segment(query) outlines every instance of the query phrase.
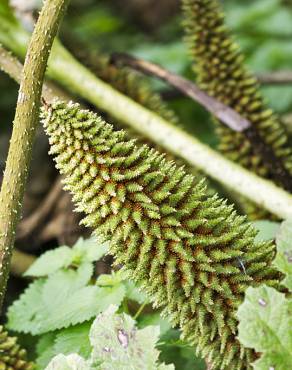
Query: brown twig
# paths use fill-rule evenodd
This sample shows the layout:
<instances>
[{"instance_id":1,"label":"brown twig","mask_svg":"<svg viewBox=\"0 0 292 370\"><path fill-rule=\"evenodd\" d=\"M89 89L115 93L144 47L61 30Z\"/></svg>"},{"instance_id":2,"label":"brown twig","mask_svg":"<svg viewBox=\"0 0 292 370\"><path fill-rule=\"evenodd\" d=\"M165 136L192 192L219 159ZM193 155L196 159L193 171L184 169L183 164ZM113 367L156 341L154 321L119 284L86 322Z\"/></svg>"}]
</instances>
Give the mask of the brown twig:
<instances>
[{"instance_id":1,"label":"brown twig","mask_svg":"<svg viewBox=\"0 0 292 370\"><path fill-rule=\"evenodd\" d=\"M292 192L292 179L289 173L286 169L283 164L275 155L271 147L267 145L256 129L249 121L242 117L234 110L211 97L201 90L192 82L153 63L122 53L113 53L111 60L112 64L127 66L148 75L156 77L174 87L182 93L202 105L220 121L233 130L238 132L242 132L250 141L255 151L261 158L275 179L282 184L283 188Z\"/></svg>"},{"instance_id":2,"label":"brown twig","mask_svg":"<svg viewBox=\"0 0 292 370\"><path fill-rule=\"evenodd\" d=\"M149 75L157 77L171 85L181 92L202 105L211 113L234 131L241 132L251 126L250 122L246 119L242 117L234 110L213 98L198 88L195 84L184 78L166 70L156 64L133 57L123 53L116 53L112 55L111 62L114 64L119 64L126 65Z\"/></svg>"},{"instance_id":3,"label":"brown twig","mask_svg":"<svg viewBox=\"0 0 292 370\"><path fill-rule=\"evenodd\" d=\"M291 85L292 83L292 70L281 70L283 71L266 72L262 73L258 73L256 76L259 83L263 85ZM161 96L166 100L169 100L178 98L182 96L183 95L180 91L173 89L168 89L170 90L165 90L161 92Z\"/></svg>"},{"instance_id":4,"label":"brown twig","mask_svg":"<svg viewBox=\"0 0 292 370\"><path fill-rule=\"evenodd\" d=\"M288 71L281 71L262 73L258 74L257 77L258 81L263 84L268 85L282 84L284 85L288 84L292 84L292 71L286 70Z\"/></svg>"},{"instance_id":5,"label":"brown twig","mask_svg":"<svg viewBox=\"0 0 292 370\"><path fill-rule=\"evenodd\" d=\"M17 239L22 239L27 237L38 229L38 228L46 219L60 197L62 193L62 187L61 182L59 176L53 186L51 190L45 199L33 214L21 221L18 230L17 235Z\"/></svg>"}]
</instances>

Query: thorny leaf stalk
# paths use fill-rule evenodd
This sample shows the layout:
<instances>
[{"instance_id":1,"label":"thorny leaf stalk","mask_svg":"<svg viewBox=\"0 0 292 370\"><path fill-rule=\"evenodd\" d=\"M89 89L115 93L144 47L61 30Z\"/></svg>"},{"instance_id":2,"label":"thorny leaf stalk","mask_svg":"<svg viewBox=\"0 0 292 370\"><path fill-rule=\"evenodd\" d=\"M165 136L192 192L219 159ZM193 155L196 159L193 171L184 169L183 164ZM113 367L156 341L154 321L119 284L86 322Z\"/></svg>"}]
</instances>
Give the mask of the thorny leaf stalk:
<instances>
[{"instance_id":1,"label":"thorny leaf stalk","mask_svg":"<svg viewBox=\"0 0 292 370\"><path fill-rule=\"evenodd\" d=\"M0 196L0 308L2 305L9 273L11 256L15 238L15 232L17 224L20 218L23 196L28 173L31 156L33 142L38 122L42 86L47 62L53 42L55 36L69 0L46 0L44 4L30 42L27 53L23 69L12 133L10 145Z\"/></svg>"}]
</instances>

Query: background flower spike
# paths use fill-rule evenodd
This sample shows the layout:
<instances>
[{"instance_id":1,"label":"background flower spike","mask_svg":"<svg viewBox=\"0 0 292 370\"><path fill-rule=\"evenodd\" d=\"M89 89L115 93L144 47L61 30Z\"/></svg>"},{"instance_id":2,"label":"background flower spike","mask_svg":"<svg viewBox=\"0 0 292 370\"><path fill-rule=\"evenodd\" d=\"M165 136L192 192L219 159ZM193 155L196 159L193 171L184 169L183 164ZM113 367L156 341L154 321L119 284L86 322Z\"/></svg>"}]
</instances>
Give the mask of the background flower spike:
<instances>
[{"instance_id":1,"label":"background flower spike","mask_svg":"<svg viewBox=\"0 0 292 370\"><path fill-rule=\"evenodd\" d=\"M188 47L193 61L193 67L200 87L213 97L234 109L252 123L252 130L249 129L242 133L235 132L222 124L218 123L216 129L220 142L219 147L220 151L230 159L253 171L260 176L270 179L287 190L292 191L292 161L291 140L288 136L284 126L276 115L267 107L259 90L259 85L256 79L246 68L243 62L244 58L237 45L233 40L228 29L225 24L220 2L216 0L182 0L184 15L184 25ZM252 213L252 206L246 210Z\"/></svg>"},{"instance_id":2,"label":"background flower spike","mask_svg":"<svg viewBox=\"0 0 292 370\"><path fill-rule=\"evenodd\" d=\"M7 370L35 370L35 365L27 360L26 355L26 351L20 347L20 346L17 342L17 338L9 336L7 331L5 331L4 327L0 325L0 369Z\"/></svg>"}]
</instances>

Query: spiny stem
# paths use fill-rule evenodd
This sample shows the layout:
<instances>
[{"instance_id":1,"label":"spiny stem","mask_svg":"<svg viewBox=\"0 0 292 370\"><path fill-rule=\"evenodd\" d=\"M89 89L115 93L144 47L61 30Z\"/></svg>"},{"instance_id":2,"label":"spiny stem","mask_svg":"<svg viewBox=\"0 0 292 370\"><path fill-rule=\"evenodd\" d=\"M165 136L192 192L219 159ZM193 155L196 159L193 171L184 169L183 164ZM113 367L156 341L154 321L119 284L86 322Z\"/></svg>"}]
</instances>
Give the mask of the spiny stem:
<instances>
[{"instance_id":1,"label":"spiny stem","mask_svg":"<svg viewBox=\"0 0 292 370\"><path fill-rule=\"evenodd\" d=\"M53 41L69 0L46 0L41 12L30 42L27 53L22 74L14 122L14 126L0 195L0 309L2 305L9 273L11 258L15 237L15 231L20 218L24 190L27 178L31 156L33 142L38 121L42 86L46 67Z\"/></svg>"},{"instance_id":2,"label":"spiny stem","mask_svg":"<svg viewBox=\"0 0 292 370\"><path fill-rule=\"evenodd\" d=\"M11 52L6 49L0 44L0 69L8 75L14 80L19 84L21 80L21 76L23 65ZM42 88L42 95L46 102L51 103L56 96L65 101L69 101L70 97L61 89L57 86L49 81L45 81Z\"/></svg>"}]
</instances>

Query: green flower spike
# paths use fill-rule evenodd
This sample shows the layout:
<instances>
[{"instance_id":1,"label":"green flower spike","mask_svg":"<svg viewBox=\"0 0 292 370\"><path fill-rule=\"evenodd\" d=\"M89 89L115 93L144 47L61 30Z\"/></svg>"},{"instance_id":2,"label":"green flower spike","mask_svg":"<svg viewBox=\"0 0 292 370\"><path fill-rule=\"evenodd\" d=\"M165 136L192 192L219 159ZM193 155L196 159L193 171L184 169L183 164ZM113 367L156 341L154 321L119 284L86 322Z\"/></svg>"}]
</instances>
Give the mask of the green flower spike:
<instances>
[{"instance_id":1,"label":"green flower spike","mask_svg":"<svg viewBox=\"0 0 292 370\"><path fill-rule=\"evenodd\" d=\"M179 325L186 340L197 346L198 352L212 363L214 369L247 369L254 356L252 350L244 349L236 338L237 330L236 309L242 301L245 290L250 286L262 284L276 285L280 274L270 266L276 252L271 242L254 243L256 231L217 195L208 197L203 182L197 183L192 175L187 174L172 162L165 160L164 156L145 145L137 147L134 140L126 140L124 131L114 131L112 126L104 122L94 113L80 109L78 104L55 102L43 110L43 122L51 144L51 153L55 158L57 167L64 176L65 188L73 194L73 200L77 205L77 210L86 214L82 224L94 228L97 234L111 239L110 253L115 256L117 264L122 264L130 277L142 285L156 306L163 308L163 313L169 317L174 325Z\"/></svg>"},{"instance_id":2,"label":"green flower spike","mask_svg":"<svg viewBox=\"0 0 292 370\"><path fill-rule=\"evenodd\" d=\"M250 121L257 134L263 140L261 144L254 138L257 144L252 140L251 133L237 133L222 124L217 124L217 130L220 141L219 148L228 158L239 163L243 166L252 170L259 175L273 180L288 190L292 190L292 157L291 144L283 125L270 109L266 107L263 98L260 93L258 82L246 69L243 63L243 56L230 36L229 30L224 23L224 15L221 9L221 3L217 0L183 0L183 7L185 18L184 22L189 48L194 63L194 67L200 87L209 94L235 110ZM266 161L257 151L260 145L269 150L271 159L266 152ZM275 169L280 172L275 173Z\"/></svg>"}]
</instances>

